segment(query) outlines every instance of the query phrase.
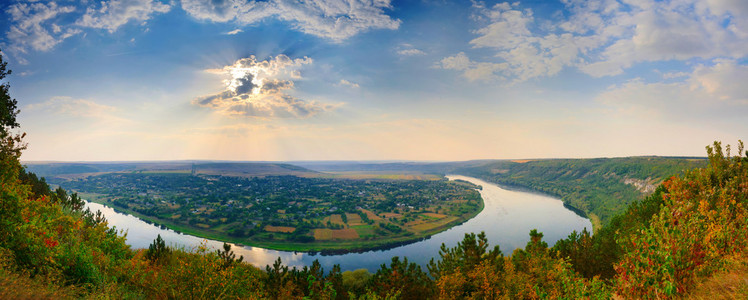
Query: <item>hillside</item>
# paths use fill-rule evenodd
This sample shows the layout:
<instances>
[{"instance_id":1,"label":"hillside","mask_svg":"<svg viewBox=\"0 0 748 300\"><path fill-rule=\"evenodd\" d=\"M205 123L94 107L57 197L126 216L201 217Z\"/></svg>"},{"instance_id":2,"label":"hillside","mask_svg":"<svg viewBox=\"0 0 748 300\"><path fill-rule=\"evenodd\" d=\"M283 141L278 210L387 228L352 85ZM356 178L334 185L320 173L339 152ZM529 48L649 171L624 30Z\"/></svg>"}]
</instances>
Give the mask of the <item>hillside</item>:
<instances>
[{"instance_id":1,"label":"hillside","mask_svg":"<svg viewBox=\"0 0 748 300\"><path fill-rule=\"evenodd\" d=\"M707 160L703 158L630 157L622 158L572 159L552 159L511 161L507 160L495 161L480 166L456 168L453 172L483 179L487 181L505 185L521 187L549 194L560 198L568 205L586 214L592 221L596 229L609 222L612 217L623 212L629 204L652 193L660 183L671 176L682 174L684 170L706 166Z\"/></svg>"},{"instance_id":2,"label":"hillside","mask_svg":"<svg viewBox=\"0 0 748 300\"><path fill-rule=\"evenodd\" d=\"M279 176L285 175L304 176L313 176L319 172L293 165L284 163L238 162L178 161L164 161L162 162L103 162L99 163L91 162L25 162L26 168L29 172L34 173L41 177L45 177L49 182L56 183L70 179L116 172L159 173L192 173L194 169L195 174L217 175L244 177Z\"/></svg>"}]
</instances>

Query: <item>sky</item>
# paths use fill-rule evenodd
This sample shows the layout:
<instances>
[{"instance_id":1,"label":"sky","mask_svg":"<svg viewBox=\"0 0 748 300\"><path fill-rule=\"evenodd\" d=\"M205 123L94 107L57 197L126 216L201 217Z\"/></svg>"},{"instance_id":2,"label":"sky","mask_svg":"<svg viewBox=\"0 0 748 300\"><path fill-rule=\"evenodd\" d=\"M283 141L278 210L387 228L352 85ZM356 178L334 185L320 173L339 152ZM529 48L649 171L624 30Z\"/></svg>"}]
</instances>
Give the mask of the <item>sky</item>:
<instances>
[{"instance_id":1,"label":"sky","mask_svg":"<svg viewBox=\"0 0 748 300\"><path fill-rule=\"evenodd\" d=\"M724 0L480 1L323 0L319 1L171 0L57 1L4 1L0 6L0 51L14 73L6 79L20 108L19 121L28 146L21 159L28 161L227 160L260 161L327 160L406 160L447 161L488 159L613 157L642 155L705 156L705 147L716 140L734 145L748 136L748 0Z\"/></svg>"}]
</instances>

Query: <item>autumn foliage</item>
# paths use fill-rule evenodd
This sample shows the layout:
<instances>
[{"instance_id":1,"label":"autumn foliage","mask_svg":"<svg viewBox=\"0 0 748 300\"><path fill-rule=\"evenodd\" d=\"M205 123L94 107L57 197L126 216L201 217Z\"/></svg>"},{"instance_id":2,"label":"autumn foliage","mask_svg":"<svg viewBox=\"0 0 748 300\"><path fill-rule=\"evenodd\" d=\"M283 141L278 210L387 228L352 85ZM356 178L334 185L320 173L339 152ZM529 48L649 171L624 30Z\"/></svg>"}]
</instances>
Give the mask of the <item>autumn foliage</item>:
<instances>
[{"instance_id":1,"label":"autumn foliage","mask_svg":"<svg viewBox=\"0 0 748 300\"><path fill-rule=\"evenodd\" d=\"M748 159L740 155L743 151L742 141L738 146L738 155L731 157L729 145L724 153L720 143L715 142L713 146L707 148L710 164L707 168L691 170L682 177L674 177L663 183L668 192L662 195L663 202L658 213L653 216L648 227L642 229L636 234L625 237L620 241L627 252L615 267L617 274L615 282L619 294L640 297L668 297L685 293L699 277L704 277L721 268L728 259L745 255L748 237Z\"/></svg>"}]
</instances>

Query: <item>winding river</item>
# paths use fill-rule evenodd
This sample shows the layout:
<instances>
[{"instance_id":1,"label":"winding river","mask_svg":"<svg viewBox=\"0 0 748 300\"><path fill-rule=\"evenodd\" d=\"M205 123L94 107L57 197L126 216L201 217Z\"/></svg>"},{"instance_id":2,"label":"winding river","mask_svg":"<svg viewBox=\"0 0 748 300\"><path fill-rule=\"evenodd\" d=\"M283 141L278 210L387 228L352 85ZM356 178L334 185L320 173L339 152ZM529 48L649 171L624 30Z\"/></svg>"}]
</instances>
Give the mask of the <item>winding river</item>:
<instances>
[{"instance_id":1,"label":"winding river","mask_svg":"<svg viewBox=\"0 0 748 300\"><path fill-rule=\"evenodd\" d=\"M374 273L384 263L389 264L393 256L407 257L409 261L417 263L424 267L432 257L437 257L442 242L451 248L462 240L466 233L485 231L490 245L498 244L505 255L511 254L514 249L524 247L528 241L530 230L537 229L544 234L544 241L551 245L575 230L592 229L590 221L565 208L561 200L544 195L525 191L509 190L476 178L457 175L447 175L450 180L461 179L482 186L481 195L485 204L485 209L475 217L462 224L418 242L385 250L376 250L360 253L325 255L272 250L247 246L240 247L235 245L231 248L239 255L243 255L245 261L262 268L273 263L279 256L285 265L299 267L310 265L316 258L327 271L335 264L340 264L343 271L364 268ZM127 243L134 248L147 248L159 233L169 245L192 249L206 242L208 247L219 249L224 242L205 239L180 233L149 224L136 217L116 212L111 208L97 203L87 202L87 206L93 211L100 210L106 217L110 225L127 232Z\"/></svg>"}]
</instances>

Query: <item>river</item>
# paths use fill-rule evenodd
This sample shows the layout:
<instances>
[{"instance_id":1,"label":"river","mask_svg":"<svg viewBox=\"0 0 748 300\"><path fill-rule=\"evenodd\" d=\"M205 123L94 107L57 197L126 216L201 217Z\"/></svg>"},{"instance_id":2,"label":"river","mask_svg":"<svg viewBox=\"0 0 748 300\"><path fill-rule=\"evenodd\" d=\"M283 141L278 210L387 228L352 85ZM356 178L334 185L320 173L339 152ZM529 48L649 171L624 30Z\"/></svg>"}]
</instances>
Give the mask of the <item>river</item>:
<instances>
[{"instance_id":1,"label":"river","mask_svg":"<svg viewBox=\"0 0 748 300\"><path fill-rule=\"evenodd\" d=\"M244 256L244 261L262 268L273 263L279 256L285 265L299 267L310 265L316 258L327 271L335 264L340 264L343 271L364 268L374 273L383 263L389 264L393 256L407 257L409 261L419 263L423 268L432 257L437 257L442 242L451 248L462 240L465 233L485 231L491 247L497 243L505 255L511 254L514 249L524 247L528 241L530 230L536 229L544 234L544 240L551 246L558 240L567 237L573 230L580 231L585 228L592 230L590 221L565 208L561 200L544 195L525 191L509 190L476 178L457 175L448 175L449 180L462 179L483 187L480 192L485 204L485 209L473 218L459 225L421 241L385 250L376 250L360 253L325 255L272 250L255 247L234 245L232 249L238 255ZM87 207L94 211L101 210L111 226L127 231L127 243L134 248L147 248L159 233L168 245L192 249L206 242L208 247L219 249L224 242L205 239L180 233L149 224L132 215L115 212L112 208L97 203L87 202Z\"/></svg>"}]
</instances>

